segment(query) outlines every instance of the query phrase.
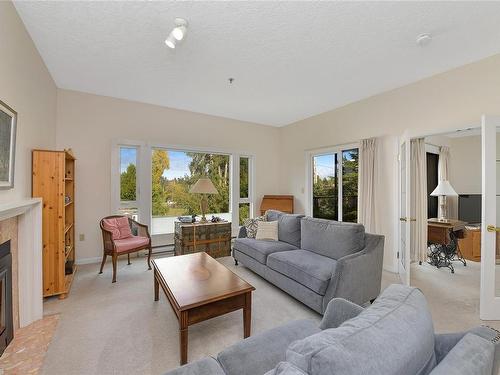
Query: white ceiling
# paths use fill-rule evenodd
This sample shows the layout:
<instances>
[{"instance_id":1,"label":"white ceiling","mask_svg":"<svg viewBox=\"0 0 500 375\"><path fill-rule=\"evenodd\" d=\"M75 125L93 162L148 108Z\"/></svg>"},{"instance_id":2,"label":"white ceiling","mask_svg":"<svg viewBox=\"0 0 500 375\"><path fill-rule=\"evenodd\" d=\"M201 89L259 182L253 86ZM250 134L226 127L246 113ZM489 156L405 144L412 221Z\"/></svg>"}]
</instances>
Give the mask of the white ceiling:
<instances>
[{"instance_id":1,"label":"white ceiling","mask_svg":"<svg viewBox=\"0 0 500 375\"><path fill-rule=\"evenodd\" d=\"M19 2L15 5L58 86L64 88L271 125L282 126L423 78L500 52L500 2L488 2L156 2ZM174 17L185 17L189 23L187 38L174 51L166 47L164 41L172 28ZM415 45L416 36L426 31L433 35L433 43L423 48ZM236 78L232 86L228 84L228 77Z\"/></svg>"}]
</instances>

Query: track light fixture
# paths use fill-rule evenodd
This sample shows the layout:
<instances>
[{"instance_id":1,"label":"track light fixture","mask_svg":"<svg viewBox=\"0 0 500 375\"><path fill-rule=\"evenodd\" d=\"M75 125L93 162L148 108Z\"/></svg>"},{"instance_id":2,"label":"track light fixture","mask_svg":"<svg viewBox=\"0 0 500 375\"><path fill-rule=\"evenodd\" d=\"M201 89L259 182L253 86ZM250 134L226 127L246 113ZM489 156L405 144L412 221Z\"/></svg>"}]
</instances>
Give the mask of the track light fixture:
<instances>
[{"instance_id":1,"label":"track light fixture","mask_svg":"<svg viewBox=\"0 0 500 375\"><path fill-rule=\"evenodd\" d=\"M177 40L174 37L172 33L170 33L170 34L165 41L165 44L169 47L173 49L175 49Z\"/></svg>"},{"instance_id":2,"label":"track light fixture","mask_svg":"<svg viewBox=\"0 0 500 375\"><path fill-rule=\"evenodd\" d=\"M186 34L188 24L186 20L181 18L175 18L175 26L165 41L165 44L169 47L173 49L176 47L177 42L183 40Z\"/></svg>"}]
</instances>

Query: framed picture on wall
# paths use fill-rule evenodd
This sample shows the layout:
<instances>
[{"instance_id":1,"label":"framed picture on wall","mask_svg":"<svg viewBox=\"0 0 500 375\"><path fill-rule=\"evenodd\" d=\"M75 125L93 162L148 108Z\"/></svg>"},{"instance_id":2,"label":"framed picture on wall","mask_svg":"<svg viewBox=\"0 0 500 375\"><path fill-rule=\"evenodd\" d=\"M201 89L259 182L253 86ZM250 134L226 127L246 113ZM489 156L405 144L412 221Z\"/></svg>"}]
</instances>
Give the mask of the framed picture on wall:
<instances>
[{"instance_id":1,"label":"framed picture on wall","mask_svg":"<svg viewBox=\"0 0 500 375\"><path fill-rule=\"evenodd\" d=\"M14 185L15 148L17 113L11 108L1 101L0 102L0 189L12 189Z\"/></svg>"}]
</instances>

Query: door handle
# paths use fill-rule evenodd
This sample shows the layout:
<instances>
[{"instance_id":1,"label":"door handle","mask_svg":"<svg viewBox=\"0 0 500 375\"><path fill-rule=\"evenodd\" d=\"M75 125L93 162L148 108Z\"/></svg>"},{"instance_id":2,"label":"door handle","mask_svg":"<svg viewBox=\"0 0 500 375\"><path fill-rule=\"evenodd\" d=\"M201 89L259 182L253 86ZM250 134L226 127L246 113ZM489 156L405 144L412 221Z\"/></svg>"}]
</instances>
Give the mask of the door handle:
<instances>
[{"instance_id":1,"label":"door handle","mask_svg":"<svg viewBox=\"0 0 500 375\"><path fill-rule=\"evenodd\" d=\"M496 227L492 225L488 225L487 227L487 231L490 232L500 232L500 228Z\"/></svg>"},{"instance_id":2,"label":"door handle","mask_svg":"<svg viewBox=\"0 0 500 375\"><path fill-rule=\"evenodd\" d=\"M409 220L405 217L400 217L399 220L403 222L407 222Z\"/></svg>"}]
</instances>

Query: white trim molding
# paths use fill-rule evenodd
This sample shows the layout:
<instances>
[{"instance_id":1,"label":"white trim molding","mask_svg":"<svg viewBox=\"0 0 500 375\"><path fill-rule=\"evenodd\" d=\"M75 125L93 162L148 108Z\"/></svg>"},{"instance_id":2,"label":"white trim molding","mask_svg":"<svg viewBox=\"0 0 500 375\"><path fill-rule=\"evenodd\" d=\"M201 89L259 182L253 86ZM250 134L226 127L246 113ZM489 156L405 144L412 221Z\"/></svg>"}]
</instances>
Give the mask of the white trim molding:
<instances>
[{"instance_id":1,"label":"white trim molding","mask_svg":"<svg viewBox=\"0 0 500 375\"><path fill-rule=\"evenodd\" d=\"M43 317L43 304L42 253L42 200L39 198L33 198L4 204L0 204L0 220L5 220L14 217L18 217L18 262L17 260L18 267L19 321L20 327L22 328Z\"/></svg>"}]
</instances>

